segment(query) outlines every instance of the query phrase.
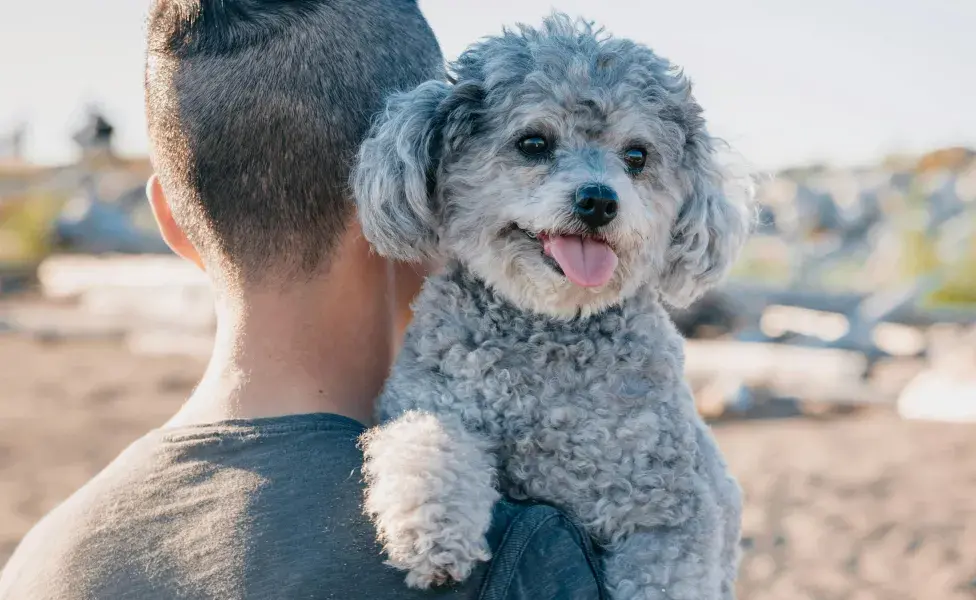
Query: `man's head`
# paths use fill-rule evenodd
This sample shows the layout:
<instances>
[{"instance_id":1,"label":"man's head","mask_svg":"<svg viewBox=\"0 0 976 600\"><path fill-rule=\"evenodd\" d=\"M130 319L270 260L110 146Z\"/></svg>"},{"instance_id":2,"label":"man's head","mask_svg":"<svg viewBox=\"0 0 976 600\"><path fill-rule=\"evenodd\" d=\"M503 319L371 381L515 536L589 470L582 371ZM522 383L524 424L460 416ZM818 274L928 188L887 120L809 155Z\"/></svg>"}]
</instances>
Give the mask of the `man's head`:
<instances>
[{"instance_id":1,"label":"man's head","mask_svg":"<svg viewBox=\"0 0 976 600\"><path fill-rule=\"evenodd\" d=\"M204 265L214 278L238 285L302 280L326 268L353 214L347 186L349 163L373 116L389 92L410 88L425 80L443 78L443 62L436 40L412 0L154 0L149 13L146 79L146 106L154 163L159 180L149 188L164 234L176 251Z\"/></svg>"}]
</instances>

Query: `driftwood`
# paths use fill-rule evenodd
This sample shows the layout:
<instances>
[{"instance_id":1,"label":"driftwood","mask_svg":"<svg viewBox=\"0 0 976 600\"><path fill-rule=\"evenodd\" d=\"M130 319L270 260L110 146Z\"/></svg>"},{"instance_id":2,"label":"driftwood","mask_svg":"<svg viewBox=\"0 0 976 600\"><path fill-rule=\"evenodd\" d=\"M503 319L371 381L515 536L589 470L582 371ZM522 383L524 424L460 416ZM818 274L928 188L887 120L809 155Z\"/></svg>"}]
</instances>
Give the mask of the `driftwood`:
<instances>
[{"instance_id":1,"label":"driftwood","mask_svg":"<svg viewBox=\"0 0 976 600\"><path fill-rule=\"evenodd\" d=\"M212 293L206 276L192 265L175 256L159 255L111 256L63 255L50 257L40 265L37 276L43 296L51 301L9 306L0 311L0 321L9 333L31 335L43 340L113 339L124 340L134 353L205 356L209 351L216 324Z\"/></svg>"},{"instance_id":2,"label":"driftwood","mask_svg":"<svg viewBox=\"0 0 976 600\"><path fill-rule=\"evenodd\" d=\"M75 299L82 310L93 316L112 317L153 327L165 327L177 330L212 331L215 326L212 290L205 275L191 264L175 256L160 255L138 256L95 256L68 255L52 257L44 261L38 270L38 276L44 296L51 299Z\"/></svg>"},{"instance_id":3,"label":"driftwood","mask_svg":"<svg viewBox=\"0 0 976 600\"><path fill-rule=\"evenodd\" d=\"M186 261L173 255L55 255L44 260L38 268L37 276L45 297L56 299L78 297L93 289L116 288L138 288L154 291L162 288L208 286L208 281L204 273Z\"/></svg>"},{"instance_id":4,"label":"driftwood","mask_svg":"<svg viewBox=\"0 0 976 600\"><path fill-rule=\"evenodd\" d=\"M169 355L188 356L204 359L209 358L213 349L214 341L212 334L197 333L159 329L140 330L129 332L126 338L126 345L132 353L140 355L165 356Z\"/></svg>"},{"instance_id":5,"label":"driftwood","mask_svg":"<svg viewBox=\"0 0 976 600\"><path fill-rule=\"evenodd\" d=\"M803 401L855 404L889 404L894 398L890 394L882 393L864 378L867 360L861 353L844 350L800 347L781 344L716 340L689 340L686 344L686 376L693 381L719 380L726 383L728 391L737 386L764 390L776 396L789 397L802 397Z\"/></svg>"}]
</instances>

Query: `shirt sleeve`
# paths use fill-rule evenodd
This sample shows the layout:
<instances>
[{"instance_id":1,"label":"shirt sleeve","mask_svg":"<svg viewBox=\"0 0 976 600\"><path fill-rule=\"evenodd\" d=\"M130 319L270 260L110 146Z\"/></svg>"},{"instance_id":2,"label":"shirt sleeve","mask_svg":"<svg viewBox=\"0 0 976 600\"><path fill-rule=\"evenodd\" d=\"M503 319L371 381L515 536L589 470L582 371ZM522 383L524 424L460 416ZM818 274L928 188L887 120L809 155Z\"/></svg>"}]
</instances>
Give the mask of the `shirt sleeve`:
<instances>
[{"instance_id":1,"label":"shirt sleeve","mask_svg":"<svg viewBox=\"0 0 976 600\"><path fill-rule=\"evenodd\" d=\"M555 508L545 505L532 505L518 511L512 518L495 552L478 600L602 600L606 598L599 563L588 535L572 520Z\"/></svg>"}]
</instances>

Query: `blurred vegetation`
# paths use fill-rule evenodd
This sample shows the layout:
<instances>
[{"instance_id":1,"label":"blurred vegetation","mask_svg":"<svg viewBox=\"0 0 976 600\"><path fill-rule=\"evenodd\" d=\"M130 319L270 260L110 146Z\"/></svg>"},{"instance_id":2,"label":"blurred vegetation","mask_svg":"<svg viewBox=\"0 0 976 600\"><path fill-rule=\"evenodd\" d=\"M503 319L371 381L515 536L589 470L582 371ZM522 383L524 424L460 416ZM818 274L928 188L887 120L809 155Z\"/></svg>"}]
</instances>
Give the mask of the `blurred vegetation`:
<instances>
[{"instance_id":1,"label":"blurred vegetation","mask_svg":"<svg viewBox=\"0 0 976 600\"><path fill-rule=\"evenodd\" d=\"M0 267L26 267L39 264L51 249L51 226L65 203L65 196L54 193L45 193L34 191L28 191L17 195L4 197L0 203Z\"/></svg>"},{"instance_id":2,"label":"blurred vegetation","mask_svg":"<svg viewBox=\"0 0 976 600\"><path fill-rule=\"evenodd\" d=\"M931 306L951 305L955 306L962 305L969 305L976 306L976 235L969 238L968 248L959 258L946 265L948 271L948 275L943 285L924 299L923 304Z\"/></svg>"},{"instance_id":3,"label":"blurred vegetation","mask_svg":"<svg viewBox=\"0 0 976 600\"><path fill-rule=\"evenodd\" d=\"M925 307L976 307L976 152L965 148L946 148L918 157L890 156L874 168L838 169L820 164L789 169L776 173L760 191L760 198L775 225L759 232L750 241L731 276L763 284L866 293L901 287L934 274L940 281L937 288L920 299Z\"/></svg>"}]
</instances>

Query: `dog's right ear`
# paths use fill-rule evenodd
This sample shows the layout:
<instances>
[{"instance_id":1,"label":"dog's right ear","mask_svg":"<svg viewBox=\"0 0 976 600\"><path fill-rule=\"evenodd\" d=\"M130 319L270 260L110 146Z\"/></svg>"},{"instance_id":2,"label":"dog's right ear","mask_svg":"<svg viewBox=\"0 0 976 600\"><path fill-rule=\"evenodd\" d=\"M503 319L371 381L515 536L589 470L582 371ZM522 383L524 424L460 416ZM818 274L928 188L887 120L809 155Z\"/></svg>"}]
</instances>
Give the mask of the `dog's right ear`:
<instances>
[{"instance_id":1,"label":"dog's right ear","mask_svg":"<svg viewBox=\"0 0 976 600\"><path fill-rule=\"evenodd\" d=\"M450 139L465 134L460 108L465 99L464 86L456 86L440 81L429 81L408 92L393 95L365 141L361 145L352 175L352 186L365 236L380 254L397 260L418 261L433 258L437 252L440 208L437 204L437 172L442 155L454 146Z\"/></svg>"}]
</instances>

